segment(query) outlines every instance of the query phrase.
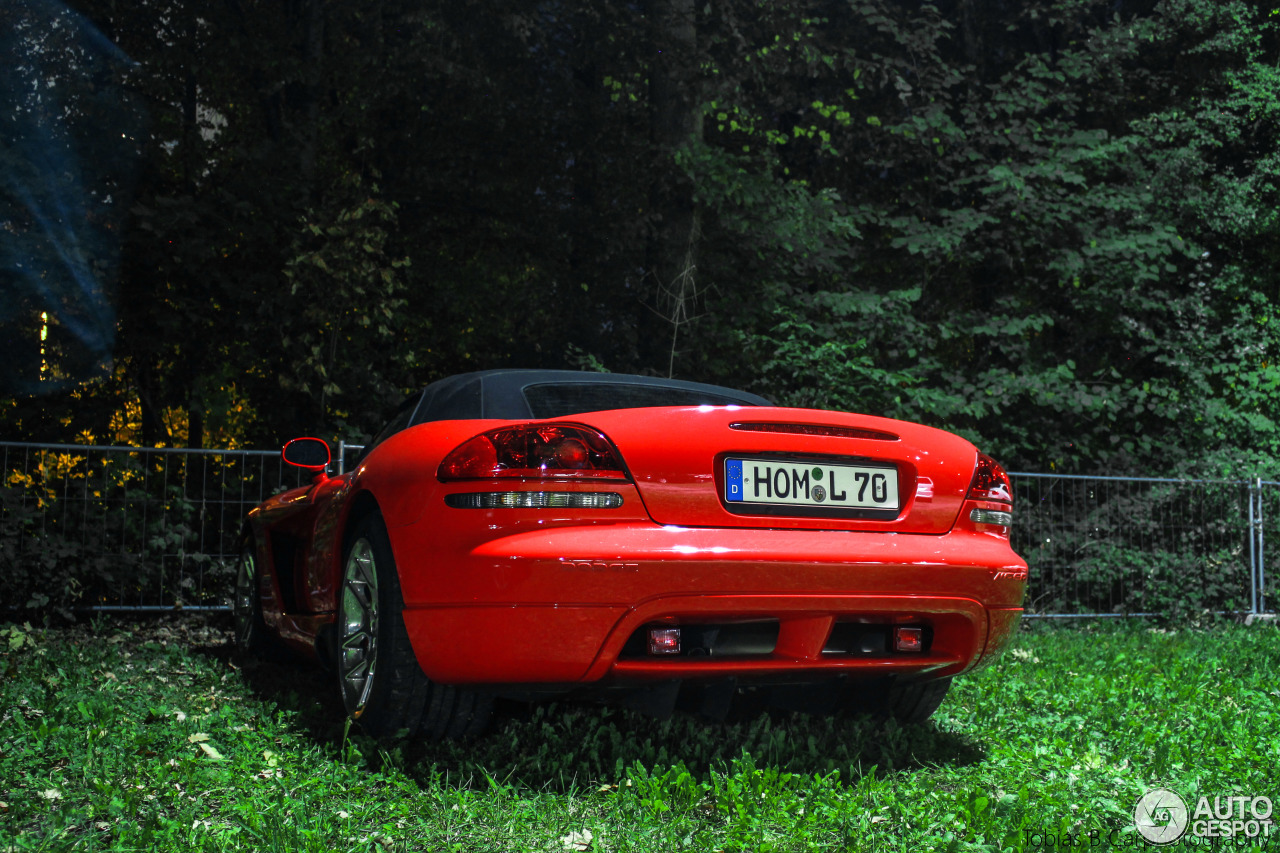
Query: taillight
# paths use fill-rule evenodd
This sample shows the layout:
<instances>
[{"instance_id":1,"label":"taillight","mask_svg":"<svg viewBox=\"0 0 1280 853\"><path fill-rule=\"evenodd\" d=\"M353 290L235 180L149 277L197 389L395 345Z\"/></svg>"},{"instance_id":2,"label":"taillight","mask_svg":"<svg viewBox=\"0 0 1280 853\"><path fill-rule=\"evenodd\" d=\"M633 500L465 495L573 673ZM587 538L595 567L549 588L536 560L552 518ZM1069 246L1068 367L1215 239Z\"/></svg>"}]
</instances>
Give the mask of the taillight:
<instances>
[{"instance_id":1,"label":"taillight","mask_svg":"<svg viewBox=\"0 0 1280 853\"><path fill-rule=\"evenodd\" d=\"M1007 537L1013 521L1012 508L1013 497L1011 484L1007 472L996 462L984 454L979 453L975 473L969 490L966 496L968 500L996 502L1005 505L1002 509L975 507L970 512L970 520L976 524L997 526L1001 535Z\"/></svg>"},{"instance_id":2,"label":"taillight","mask_svg":"<svg viewBox=\"0 0 1280 853\"><path fill-rule=\"evenodd\" d=\"M595 430L584 426L564 424L525 424L491 430L476 436L451 451L440 464L437 475L440 481L497 478L628 479L620 457L606 436Z\"/></svg>"},{"instance_id":3,"label":"taillight","mask_svg":"<svg viewBox=\"0 0 1280 853\"><path fill-rule=\"evenodd\" d=\"M977 465L966 499L1001 502L1012 505L1013 499L1011 483L1007 473L999 464L984 454L978 453Z\"/></svg>"}]
</instances>

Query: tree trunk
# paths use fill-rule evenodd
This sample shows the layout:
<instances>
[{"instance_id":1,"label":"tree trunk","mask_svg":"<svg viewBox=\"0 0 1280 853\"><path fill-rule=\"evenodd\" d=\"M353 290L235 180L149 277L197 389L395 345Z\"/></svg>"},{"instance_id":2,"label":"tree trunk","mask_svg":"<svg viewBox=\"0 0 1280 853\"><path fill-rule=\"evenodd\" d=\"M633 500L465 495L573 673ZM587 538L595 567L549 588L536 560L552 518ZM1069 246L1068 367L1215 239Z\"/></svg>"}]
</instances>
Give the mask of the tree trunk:
<instances>
[{"instance_id":1,"label":"tree trunk","mask_svg":"<svg viewBox=\"0 0 1280 853\"><path fill-rule=\"evenodd\" d=\"M648 270L654 311L645 311L640 326L639 351L643 364L673 373L679 330L689 319L699 291L696 270L700 218L693 200L693 185L672 162L676 151L702 136L702 116L699 92L696 13L694 0L654 0L650 11L654 53L650 80L651 136L656 160L650 199L655 222L650 237Z\"/></svg>"},{"instance_id":2,"label":"tree trunk","mask_svg":"<svg viewBox=\"0 0 1280 853\"><path fill-rule=\"evenodd\" d=\"M982 81L985 62L985 58L980 27L984 10L980 8L982 0L960 0L959 6L961 21L961 29L966 59L973 65L977 73L976 78Z\"/></svg>"},{"instance_id":3,"label":"tree trunk","mask_svg":"<svg viewBox=\"0 0 1280 853\"><path fill-rule=\"evenodd\" d=\"M136 377L136 384L139 404L143 447L153 447L163 440L167 445L169 437L158 409L154 401L152 371L149 366L144 366Z\"/></svg>"},{"instance_id":4,"label":"tree trunk","mask_svg":"<svg viewBox=\"0 0 1280 853\"><path fill-rule=\"evenodd\" d=\"M303 9L305 34L304 55L305 95L306 99L305 116L306 126L304 132L301 162L304 179L312 192L316 192L314 181L318 157L320 129L324 51L324 30L325 20L322 0L305 0Z\"/></svg>"},{"instance_id":5,"label":"tree trunk","mask_svg":"<svg viewBox=\"0 0 1280 853\"><path fill-rule=\"evenodd\" d=\"M193 391L188 407L188 438L187 447L193 449L204 449L204 414L203 403Z\"/></svg>"}]
</instances>

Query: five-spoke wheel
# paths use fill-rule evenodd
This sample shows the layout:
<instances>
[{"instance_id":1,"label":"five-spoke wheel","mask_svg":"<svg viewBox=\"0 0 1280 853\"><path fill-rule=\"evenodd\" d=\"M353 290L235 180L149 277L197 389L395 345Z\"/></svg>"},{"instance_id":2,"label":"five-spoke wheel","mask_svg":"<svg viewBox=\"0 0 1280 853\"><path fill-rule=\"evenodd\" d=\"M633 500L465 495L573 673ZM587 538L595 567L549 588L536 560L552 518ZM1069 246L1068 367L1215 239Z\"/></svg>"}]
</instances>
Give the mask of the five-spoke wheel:
<instances>
[{"instance_id":1,"label":"five-spoke wheel","mask_svg":"<svg viewBox=\"0 0 1280 853\"><path fill-rule=\"evenodd\" d=\"M492 703L490 696L456 686L434 683L423 673L402 619L405 606L387 530L381 517L374 511L359 518L349 531L343 561L342 584L338 599L336 668L346 712L373 736L417 735L431 739L464 737L478 733L489 719Z\"/></svg>"},{"instance_id":2,"label":"five-spoke wheel","mask_svg":"<svg viewBox=\"0 0 1280 853\"><path fill-rule=\"evenodd\" d=\"M363 537L356 540L350 548L345 562L339 608L339 636L338 661L339 677L345 706L352 719L359 719L366 709L374 683L378 660L379 606L377 559L370 541Z\"/></svg>"},{"instance_id":3,"label":"five-spoke wheel","mask_svg":"<svg viewBox=\"0 0 1280 853\"><path fill-rule=\"evenodd\" d=\"M252 535L246 534L242 539L235 572L235 584L232 601L232 612L235 643L243 652L259 652L267 641L266 627L263 620L259 588L259 577L255 545Z\"/></svg>"}]
</instances>

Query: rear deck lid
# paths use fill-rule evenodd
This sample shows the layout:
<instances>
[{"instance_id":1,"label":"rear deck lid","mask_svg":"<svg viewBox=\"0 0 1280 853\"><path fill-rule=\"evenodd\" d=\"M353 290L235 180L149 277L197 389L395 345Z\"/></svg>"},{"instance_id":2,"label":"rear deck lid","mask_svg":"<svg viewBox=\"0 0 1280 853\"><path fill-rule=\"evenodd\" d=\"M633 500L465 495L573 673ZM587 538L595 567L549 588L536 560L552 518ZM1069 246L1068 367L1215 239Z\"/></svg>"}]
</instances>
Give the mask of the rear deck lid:
<instances>
[{"instance_id":1,"label":"rear deck lid","mask_svg":"<svg viewBox=\"0 0 1280 853\"><path fill-rule=\"evenodd\" d=\"M758 527L870 530L941 534L951 529L973 476L977 450L971 443L951 433L915 424L864 415L771 407L702 406L598 412L580 416L580 420L601 429L617 446L651 517L658 523L683 526Z\"/></svg>"}]
</instances>

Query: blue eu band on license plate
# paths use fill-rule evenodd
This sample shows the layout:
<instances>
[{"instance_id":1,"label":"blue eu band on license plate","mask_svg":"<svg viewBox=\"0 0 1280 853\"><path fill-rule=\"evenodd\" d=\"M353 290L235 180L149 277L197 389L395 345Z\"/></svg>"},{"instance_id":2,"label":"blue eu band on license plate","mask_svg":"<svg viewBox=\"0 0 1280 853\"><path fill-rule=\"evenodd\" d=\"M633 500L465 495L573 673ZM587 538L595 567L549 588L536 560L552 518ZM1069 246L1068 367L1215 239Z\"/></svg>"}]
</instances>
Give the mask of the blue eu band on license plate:
<instances>
[{"instance_id":1,"label":"blue eu band on license plate","mask_svg":"<svg viewBox=\"0 0 1280 853\"><path fill-rule=\"evenodd\" d=\"M728 458L725 462L725 498L727 502L781 505L846 508L899 509L896 469L889 467L792 462L777 460Z\"/></svg>"}]
</instances>

